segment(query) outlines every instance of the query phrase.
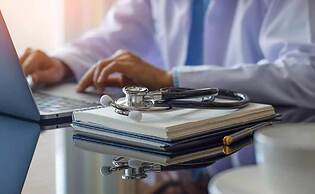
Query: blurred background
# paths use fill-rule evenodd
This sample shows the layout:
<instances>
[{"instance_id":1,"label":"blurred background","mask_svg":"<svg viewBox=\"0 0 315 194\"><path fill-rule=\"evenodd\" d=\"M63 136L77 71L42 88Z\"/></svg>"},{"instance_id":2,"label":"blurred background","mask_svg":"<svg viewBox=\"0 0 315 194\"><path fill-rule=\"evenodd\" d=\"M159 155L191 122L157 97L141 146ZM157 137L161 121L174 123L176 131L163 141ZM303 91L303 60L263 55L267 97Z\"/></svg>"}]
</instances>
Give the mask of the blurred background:
<instances>
[{"instance_id":1,"label":"blurred background","mask_svg":"<svg viewBox=\"0 0 315 194\"><path fill-rule=\"evenodd\" d=\"M27 47L37 49L41 49L47 52L52 52L57 48L70 41L77 38L86 31L98 25L107 12L114 0L0 0L0 9L5 19L18 54L21 55ZM50 130L42 133L38 143L22 193L55 193L59 194L74 193L78 194L90 191L94 193L118 193L113 184L119 184L119 178L107 180L94 175L99 175L99 166L108 160L102 156L95 156L78 154L77 150L73 149L70 130ZM90 176L82 176L83 173L92 175ZM89 177L86 179L81 177Z\"/></svg>"},{"instance_id":2,"label":"blurred background","mask_svg":"<svg viewBox=\"0 0 315 194\"><path fill-rule=\"evenodd\" d=\"M52 51L66 42L74 39L84 32L98 25L104 16L114 0L36 0L0 0L0 8L9 28L13 41L19 54L20 54L28 47L39 48L48 51Z\"/></svg>"},{"instance_id":3,"label":"blurred background","mask_svg":"<svg viewBox=\"0 0 315 194\"><path fill-rule=\"evenodd\" d=\"M201 190L206 194L206 188L208 183L208 179L202 180L192 180L190 171L185 171L178 175L173 172L169 174L157 173L156 178L154 173L142 182L137 183L130 181L122 181L120 174L102 177L100 173L100 167L109 165L113 159L108 156L104 158L104 155L84 152L74 148L72 140L72 131L69 129L58 129L43 131L40 136L30 168L23 189L22 194L36 193L55 194L84 194L88 193L99 194L119 194L152 193L160 185L164 185L163 178L167 183L174 177L182 177L186 186ZM77 38L85 32L99 25L102 19L103 19L115 0L0 0L0 9L5 19L18 54L20 55L29 47L42 50L49 53L60 47L64 44ZM194 191L190 193L203 193Z\"/></svg>"}]
</instances>

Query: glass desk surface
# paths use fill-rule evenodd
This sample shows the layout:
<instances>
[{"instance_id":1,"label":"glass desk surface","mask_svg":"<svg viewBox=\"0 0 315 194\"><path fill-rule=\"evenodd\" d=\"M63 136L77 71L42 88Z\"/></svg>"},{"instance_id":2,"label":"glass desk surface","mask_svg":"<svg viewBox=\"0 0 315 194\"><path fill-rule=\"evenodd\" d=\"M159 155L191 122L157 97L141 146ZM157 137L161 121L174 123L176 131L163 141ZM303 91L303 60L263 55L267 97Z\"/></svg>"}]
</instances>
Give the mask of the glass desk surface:
<instances>
[{"instance_id":1,"label":"glass desk surface","mask_svg":"<svg viewBox=\"0 0 315 194\"><path fill-rule=\"evenodd\" d=\"M102 167L111 165L114 156L89 151L81 149L75 146L72 139L73 131L72 127L48 130L41 130L39 124L24 121L4 116L0 116L0 165L3 169L0 175L0 191L9 191L13 193L22 189L22 193L58 193L56 194L73 193L79 194L88 193L108 193L112 194L137 193L152 193L156 194L163 193L207 193L207 186L210 176L224 169L237 166L251 164L255 162L253 146L248 146L239 151L231 156L218 161L209 167L195 170L190 169L177 171L168 171L160 173L149 173L147 178L139 181L121 179L122 172L116 172L108 176L104 176L99 172ZM277 112L282 114L282 122L289 123L303 122L314 123L315 130L315 110L292 108L277 108ZM23 186L23 184L26 175L26 180Z\"/></svg>"}]
</instances>

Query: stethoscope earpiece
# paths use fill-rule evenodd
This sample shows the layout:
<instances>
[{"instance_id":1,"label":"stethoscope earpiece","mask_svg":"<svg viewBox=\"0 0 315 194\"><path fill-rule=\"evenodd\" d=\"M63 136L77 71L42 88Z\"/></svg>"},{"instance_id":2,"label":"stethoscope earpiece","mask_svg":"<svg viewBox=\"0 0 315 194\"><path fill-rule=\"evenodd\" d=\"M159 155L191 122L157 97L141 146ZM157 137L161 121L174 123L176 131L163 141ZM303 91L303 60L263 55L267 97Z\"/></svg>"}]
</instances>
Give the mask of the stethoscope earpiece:
<instances>
[{"instance_id":1,"label":"stethoscope earpiece","mask_svg":"<svg viewBox=\"0 0 315 194\"><path fill-rule=\"evenodd\" d=\"M107 95L103 95L100 99L100 104L105 107L107 107L111 105L111 103L115 102L114 101L111 97Z\"/></svg>"},{"instance_id":2,"label":"stethoscope earpiece","mask_svg":"<svg viewBox=\"0 0 315 194\"><path fill-rule=\"evenodd\" d=\"M103 176L107 176L111 174L112 174L113 171L110 166L103 166L100 170L101 175Z\"/></svg>"},{"instance_id":3,"label":"stethoscope earpiece","mask_svg":"<svg viewBox=\"0 0 315 194\"><path fill-rule=\"evenodd\" d=\"M124 115L128 114L126 115L132 120L139 122L142 120L142 112L138 111L134 111L128 110L126 114L126 110L125 109L125 113ZM104 107L108 107L112 105L112 103L115 103L113 99L109 96L107 95L103 95L100 99L100 104ZM115 108L117 108L116 106Z\"/></svg>"}]
</instances>

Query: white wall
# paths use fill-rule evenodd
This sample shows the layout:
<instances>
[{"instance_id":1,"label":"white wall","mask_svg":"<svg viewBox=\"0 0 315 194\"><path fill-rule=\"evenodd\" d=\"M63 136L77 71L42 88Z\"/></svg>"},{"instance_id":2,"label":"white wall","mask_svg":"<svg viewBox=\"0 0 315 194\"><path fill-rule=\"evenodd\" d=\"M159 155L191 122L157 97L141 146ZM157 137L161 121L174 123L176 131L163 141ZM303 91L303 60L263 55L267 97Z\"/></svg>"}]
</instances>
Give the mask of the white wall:
<instances>
[{"instance_id":1,"label":"white wall","mask_svg":"<svg viewBox=\"0 0 315 194\"><path fill-rule=\"evenodd\" d=\"M113 1L114 0L66 0L64 7L65 11L65 36L66 40L72 40L76 38L81 34L86 31L99 25L99 24Z\"/></svg>"},{"instance_id":2,"label":"white wall","mask_svg":"<svg viewBox=\"0 0 315 194\"><path fill-rule=\"evenodd\" d=\"M113 0L0 0L0 9L4 16L10 31L14 43L19 54L21 54L27 47L38 48L42 49L46 51L51 51L60 46L66 41L69 41L74 39L84 32L98 25L105 14L109 6Z\"/></svg>"},{"instance_id":3,"label":"white wall","mask_svg":"<svg viewBox=\"0 0 315 194\"><path fill-rule=\"evenodd\" d=\"M14 43L19 54L25 50L25 48L29 47L40 48L49 51L61 45L63 41L64 36L63 23L63 0L0 0L0 8L4 16L10 32Z\"/></svg>"}]
</instances>

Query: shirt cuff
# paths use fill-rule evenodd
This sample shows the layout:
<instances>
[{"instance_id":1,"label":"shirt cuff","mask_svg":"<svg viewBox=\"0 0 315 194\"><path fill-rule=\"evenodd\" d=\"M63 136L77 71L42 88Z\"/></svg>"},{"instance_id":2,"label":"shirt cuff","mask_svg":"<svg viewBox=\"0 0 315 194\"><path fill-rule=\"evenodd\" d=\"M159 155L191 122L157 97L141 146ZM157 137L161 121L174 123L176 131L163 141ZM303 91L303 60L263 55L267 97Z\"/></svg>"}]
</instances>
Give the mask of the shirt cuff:
<instances>
[{"instance_id":1,"label":"shirt cuff","mask_svg":"<svg viewBox=\"0 0 315 194\"><path fill-rule=\"evenodd\" d=\"M209 87L209 80L216 79L217 75L212 75L213 71L209 71L209 69L216 70L220 69L214 66L210 67L205 65L202 65L198 66L183 66L175 67L172 69L172 73L174 85L176 87L192 88L196 88ZM217 74L217 73L213 73L215 74Z\"/></svg>"},{"instance_id":2,"label":"shirt cuff","mask_svg":"<svg viewBox=\"0 0 315 194\"><path fill-rule=\"evenodd\" d=\"M172 70L172 74L173 82L174 87L180 87L179 82L179 73L177 68L175 68Z\"/></svg>"}]
</instances>

